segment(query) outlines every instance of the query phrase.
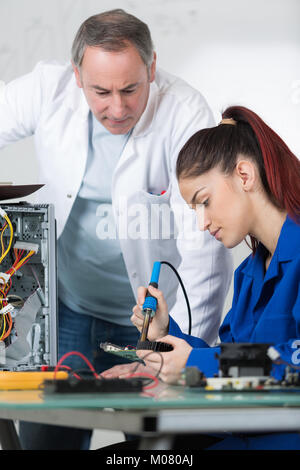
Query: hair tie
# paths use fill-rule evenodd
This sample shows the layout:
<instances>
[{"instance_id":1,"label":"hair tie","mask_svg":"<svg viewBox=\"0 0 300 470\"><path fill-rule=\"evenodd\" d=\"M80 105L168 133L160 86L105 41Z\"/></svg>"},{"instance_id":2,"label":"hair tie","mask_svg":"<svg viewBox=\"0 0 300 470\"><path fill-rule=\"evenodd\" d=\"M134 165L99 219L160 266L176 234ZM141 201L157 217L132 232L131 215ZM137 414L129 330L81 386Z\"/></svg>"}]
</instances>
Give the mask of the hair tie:
<instances>
[{"instance_id":1,"label":"hair tie","mask_svg":"<svg viewBox=\"0 0 300 470\"><path fill-rule=\"evenodd\" d=\"M219 124L219 125L224 124L235 125L237 124L237 120L236 122L233 118L225 118L223 119L222 119L220 123Z\"/></svg>"}]
</instances>

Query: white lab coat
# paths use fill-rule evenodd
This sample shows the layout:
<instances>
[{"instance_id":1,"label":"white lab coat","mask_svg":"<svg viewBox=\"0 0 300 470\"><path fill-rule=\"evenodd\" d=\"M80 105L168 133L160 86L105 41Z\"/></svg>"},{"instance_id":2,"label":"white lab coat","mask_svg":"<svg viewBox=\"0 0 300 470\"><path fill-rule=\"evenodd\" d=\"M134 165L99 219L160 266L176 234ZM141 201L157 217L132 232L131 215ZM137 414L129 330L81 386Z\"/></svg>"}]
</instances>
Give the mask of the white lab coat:
<instances>
[{"instance_id":1,"label":"white lab coat","mask_svg":"<svg viewBox=\"0 0 300 470\"><path fill-rule=\"evenodd\" d=\"M212 344L217 337L223 304L232 277L232 261L229 252L210 235L196 232L198 239L193 241L184 239L191 233L186 223L186 218L195 223L193 211L189 210L180 195L175 173L176 161L180 149L190 136L199 129L214 125L212 114L201 94L183 81L162 71L157 71L155 82L151 83L147 106L126 145L113 175L112 190L112 202L117 225L120 231L120 241L125 263L134 294L139 286L148 284L154 261L168 261L178 268L186 288L192 309L193 333ZM61 234L81 184L84 173L88 151L88 106L82 90L77 87L71 65L40 62L32 72L0 88L0 148L10 143L34 134L39 168L39 181L46 186L37 192L38 202L54 203L57 222L58 237ZM144 231L140 237L128 236L127 226L136 222L134 210L140 207L144 214L154 208L156 212L144 220L145 225L152 219L154 226L166 220L165 209L173 208L176 224L172 234L165 239L146 236ZM161 269L160 286L168 302L171 313L185 332L188 327L188 317L184 298L174 273L165 266ZM184 220L181 215L184 208L185 214Z\"/></svg>"}]
</instances>

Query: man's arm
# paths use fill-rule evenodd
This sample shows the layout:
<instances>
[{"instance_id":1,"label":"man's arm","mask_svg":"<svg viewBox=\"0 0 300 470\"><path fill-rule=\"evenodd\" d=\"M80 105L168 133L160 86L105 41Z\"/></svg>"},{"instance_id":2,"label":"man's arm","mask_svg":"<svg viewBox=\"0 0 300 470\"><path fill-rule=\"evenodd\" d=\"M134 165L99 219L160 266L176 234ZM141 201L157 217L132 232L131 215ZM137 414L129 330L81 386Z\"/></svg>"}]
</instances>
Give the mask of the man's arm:
<instances>
[{"instance_id":1,"label":"man's arm","mask_svg":"<svg viewBox=\"0 0 300 470\"><path fill-rule=\"evenodd\" d=\"M42 102L41 71L41 66L38 64L32 72L14 80L6 85L1 81L0 90L0 149L11 143L34 134L38 119L41 110Z\"/></svg>"}]
</instances>

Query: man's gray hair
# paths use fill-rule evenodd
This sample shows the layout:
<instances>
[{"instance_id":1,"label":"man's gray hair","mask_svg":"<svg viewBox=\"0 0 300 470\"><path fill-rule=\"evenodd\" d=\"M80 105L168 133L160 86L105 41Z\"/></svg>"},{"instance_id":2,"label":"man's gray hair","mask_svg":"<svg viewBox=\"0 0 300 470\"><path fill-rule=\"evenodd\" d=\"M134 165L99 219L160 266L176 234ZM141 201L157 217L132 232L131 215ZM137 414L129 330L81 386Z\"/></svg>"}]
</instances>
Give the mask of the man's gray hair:
<instances>
[{"instance_id":1,"label":"man's gray hair","mask_svg":"<svg viewBox=\"0 0 300 470\"><path fill-rule=\"evenodd\" d=\"M137 18L121 9L116 9L92 16L86 20L80 27L75 37L72 47L72 60L75 66L79 67L81 66L85 50L87 46L100 47L107 51L120 51L126 49L129 42L135 46L141 58L149 70L153 60L153 44L148 26Z\"/></svg>"}]
</instances>

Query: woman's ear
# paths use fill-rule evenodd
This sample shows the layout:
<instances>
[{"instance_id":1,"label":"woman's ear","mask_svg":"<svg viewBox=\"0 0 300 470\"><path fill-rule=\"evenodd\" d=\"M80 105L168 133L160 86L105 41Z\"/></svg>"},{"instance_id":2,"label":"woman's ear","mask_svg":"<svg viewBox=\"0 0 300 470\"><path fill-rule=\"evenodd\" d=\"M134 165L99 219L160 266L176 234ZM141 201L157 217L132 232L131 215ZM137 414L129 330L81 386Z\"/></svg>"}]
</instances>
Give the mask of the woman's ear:
<instances>
[{"instance_id":1,"label":"woman's ear","mask_svg":"<svg viewBox=\"0 0 300 470\"><path fill-rule=\"evenodd\" d=\"M257 180L257 172L254 163L249 160L239 160L236 165L235 169L235 173L236 175L239 179L242 186L242 189L247 192L253 189Z\"/></svg>"}]
</instances>

